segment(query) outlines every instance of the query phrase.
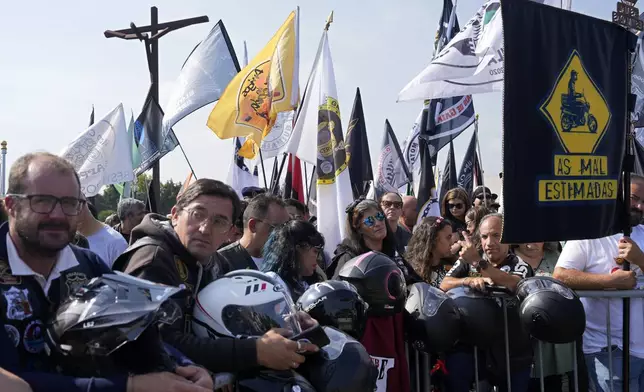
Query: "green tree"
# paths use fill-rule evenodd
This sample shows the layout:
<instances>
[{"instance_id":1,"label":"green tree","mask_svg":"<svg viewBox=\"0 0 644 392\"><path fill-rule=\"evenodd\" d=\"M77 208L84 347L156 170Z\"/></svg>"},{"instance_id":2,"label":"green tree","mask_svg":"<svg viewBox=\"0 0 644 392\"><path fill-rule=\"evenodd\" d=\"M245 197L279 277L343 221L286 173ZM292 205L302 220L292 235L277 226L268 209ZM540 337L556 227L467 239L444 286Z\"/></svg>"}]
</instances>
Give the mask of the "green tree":
<instances>
[{"instance_id":1,"label":"green tree","mask_svg":"<svg viewBox=\"0 0 644 392\"><path fill-rule=\"evenodd\" d=\"M160 202L158 208L158 213L165 215L170 213L171 209L176 202L176 197L182 186L182 183L170 180L160 184ZM99 217L105 217L110 214L103 216L102 212L108 211L113 214L117 209L117 206L120 199L120 195L116 189L112 186L107 186L102 193L97 195L95 201L95 205L99 213ZM148 204L148 187L151 182L151 176L147 174L143 174L138 176L132 190L132 196Z\"/></svg>"}]
</instances>

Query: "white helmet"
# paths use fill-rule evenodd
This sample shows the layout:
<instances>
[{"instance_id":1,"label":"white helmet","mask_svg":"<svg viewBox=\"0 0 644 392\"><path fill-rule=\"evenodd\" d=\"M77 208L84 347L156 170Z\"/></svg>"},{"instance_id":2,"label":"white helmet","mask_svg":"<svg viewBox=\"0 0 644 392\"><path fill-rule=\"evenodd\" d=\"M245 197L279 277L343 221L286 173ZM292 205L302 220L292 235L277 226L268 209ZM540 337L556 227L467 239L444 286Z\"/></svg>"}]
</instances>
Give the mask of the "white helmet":
<instances>
[{"instance_id":1,"label":"white helmet","mask_svg":"<svg viewBox=\"0 0 644 392\"><path fill-rule=\"evenodd\" d=\"M242 337L261 336L272 328L288 328L296 335L302 331L295 315L296 309L287 289L283 283L262 272L251 270L238 270L229 273L211 283L198 293L193 314L193 330L197 336L214 338L221 337Z\"/></svg>"}]
</instances>

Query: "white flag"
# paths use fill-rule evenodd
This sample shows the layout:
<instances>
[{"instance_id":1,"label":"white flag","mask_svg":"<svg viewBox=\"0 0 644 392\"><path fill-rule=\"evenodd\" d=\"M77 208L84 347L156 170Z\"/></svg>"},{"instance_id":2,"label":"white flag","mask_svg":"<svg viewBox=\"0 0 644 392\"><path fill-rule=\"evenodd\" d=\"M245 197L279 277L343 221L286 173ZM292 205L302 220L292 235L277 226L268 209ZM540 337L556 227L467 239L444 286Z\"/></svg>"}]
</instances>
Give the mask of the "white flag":
<instances>
[{"instance_id":1,"label":"white flag","mask_svg":"<svg viewBox=\"0 0 644 392\"><path fill-rule=\"evenodd\" d=\"M134 177L131 156L131 146L125 123L125 119L122 104L119 104L114 110L83 132L59 154L73 165L79 176L81 184L81 191L87 197L96 196L103 186L132 181Z\"/></svg>"},{"instance_id":2,"label":"white flag","mask_svg":"<svg viewBox=\"0 0 644 392\"><path fill-rule=\"evenodd\" d=\"M423 71L404 87L399 94L398 101L441 98L502 90L503 80L503 45L485 36L490 34L496 36L495 23L489 23L501 18L500 0L488 0L460 32L448 43ZM485 66L480 65L485 61Z\"/></svg>"},{"instance_id":3,"label":"white flag","mask_svg":"<svg viewBox=\"0 0 644 392\"><path fill-rule=\"evenodd\" d=\"M420 169L420 162L419 137L423 111L422 108L415 121L409 134L403 145L402 152L403 150L403 157L410 172L414 173ZM415 174L412 178L419 178Z\"/></svg>"},{"instance_id":4,"label":"white flag","mask_svg":"<svg viewBox=\"0 0 644 392\"><path fill-rule=\"evenodd\" d=\"M302 102L296 117L294 128L286 146L286 152L294 154L301 160L312 165L316 165L318 157L317 147L318 131L318 106L322 99L324 93L323 88L325 88L322 74L324 62L322 58L326 41L326 32L321 39L311 73L307 82Z\"/></svg>"},{"instance_id":5,"label":"white flag","mask_svg":"<svg viewBox=\"0 0 644 392\"><path fill-rule=\"evenodd\" d=\"M234 144L233 158L229 168L226 184L230 185L238 194L239 198L243 198L242 191L245 188L251 186L258 187L259 183L258 176L253 175L246 159L238 155L238 152L242 145L240 138L236 137L232 139Z\"/></svg>"},{"instance_id":6,"label":"white flag","mask_svg":"<svg viewBox=\"0 0 644 392\"><path fill-rule=\"evenodd\" d=\"M191 53L183 66L175 85L174 90L165 108L165 114L163 120L163 132L164 140L173 125L194 111L219 99L223 91L239 71L239 67L229 37L221 19L213 28L208 35Z\"/></svg>"},{"instance_id":7,"label":"white flag","mask_svg":"<svg viewBox=\"0 0 644 392\"><path fill-rule=\"evenodd\" d=\"M324 235L326 250L330 255L345 236L346 206L352 202L353 196L349 175L348 164L344 141L331 54L328 42L328 32L324 30L311 74L304 95L305 96L293 134L302 137L298 142L297 157L316 166L317 180L317 203L318 231Z\"/></svg>"}]
</instances>

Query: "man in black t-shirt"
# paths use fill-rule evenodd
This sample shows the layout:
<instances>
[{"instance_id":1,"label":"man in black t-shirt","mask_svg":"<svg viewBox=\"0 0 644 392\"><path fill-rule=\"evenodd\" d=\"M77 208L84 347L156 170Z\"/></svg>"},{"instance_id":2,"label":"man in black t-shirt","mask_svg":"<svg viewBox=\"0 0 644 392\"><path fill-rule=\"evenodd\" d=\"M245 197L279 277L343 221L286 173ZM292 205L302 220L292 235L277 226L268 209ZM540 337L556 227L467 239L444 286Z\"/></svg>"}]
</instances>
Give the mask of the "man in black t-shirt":
<instances>
[{"instance_id":1,"label":"man in black t-shirt","mask_svg":"<svg viewBox=\"0 0 644 392\"><path fill-rule=\"evenodd\" d=\"M485 216L481 221L478 231L484 256L480 256L467 233L463 233L465 240L461 242L462 247L460 257L441 283L441 289L447 291L456 287L467 286L477 290L486 291L486 285L504 286L514 292L520 280L533 276L532 268L517 256L509 252L509 245L500 243L502 228L502 214L494 213ZM506 299L508 316L509 347L512 391L527 391L529 383L532 358L532 348L529 335L523 328L519 320L518 303L514 297ZM501 388L505 388L507 384L506 376L505 343L503 339L493 344L486 354L487 369L479 369L482 372L487 370L487 380ZM456 363L458 378L456 384L471 383L472 378L465 377L464 373L472 373L464 360ZM454 373L454 369L450 369L448 364L448 371ZM461 390L458 386L453 390Z\"/></svg>"}]
</instances>

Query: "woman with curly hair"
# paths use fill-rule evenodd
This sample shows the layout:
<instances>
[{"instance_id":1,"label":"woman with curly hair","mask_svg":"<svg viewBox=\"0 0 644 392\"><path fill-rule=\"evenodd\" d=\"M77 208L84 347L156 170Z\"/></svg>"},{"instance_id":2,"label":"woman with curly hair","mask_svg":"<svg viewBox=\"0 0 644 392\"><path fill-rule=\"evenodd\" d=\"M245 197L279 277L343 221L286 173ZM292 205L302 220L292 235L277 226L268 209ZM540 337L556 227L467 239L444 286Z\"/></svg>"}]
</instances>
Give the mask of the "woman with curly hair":
<instances>
[{"instance_id":1,"label":"woman with curly hair","mask_svg":"<svg viewBox=\"0 0 644 392\"><path fill-rule=\"evenodd\" d=\"M450 220L453 226L455 232L460 233L465 230L466 230L465 217L468 210L471 205L470 199L468 193L462 188L453 188L446 192L441 203L441 213L442 217Z\"/></svg>"},{"instance_id":2,"label":"woman with curly hair","mask_svg":"<svg viewBox=\"0 0 644 392\"><path fill-rule=\"evenodd\" d=\"M451 256L452 239L453 235L451 222L441 217L427 217L422 220L420 224L415 229L407 248L405 256L416 272L427 283L438 288L447 271L442 260Z\"/></svg>"},{"instance_id":3,"label":"woman with curly hair","mask_svg":"<svg viewBox=\"0 0 644 392\"><path fill-rule=\"evenodd\" d=\"M292 220L275 228L266 243L263 250L264 260L262 267L262 272L272 272L280 277L289 289L293 300L296 301L304 292L308 288L308 284L304 281L304 277L315 275L319 253L324 249L324 238L310 222L297 220Z\"/></svg>"}]
</instances>

